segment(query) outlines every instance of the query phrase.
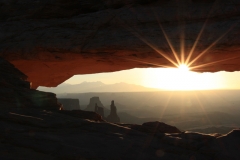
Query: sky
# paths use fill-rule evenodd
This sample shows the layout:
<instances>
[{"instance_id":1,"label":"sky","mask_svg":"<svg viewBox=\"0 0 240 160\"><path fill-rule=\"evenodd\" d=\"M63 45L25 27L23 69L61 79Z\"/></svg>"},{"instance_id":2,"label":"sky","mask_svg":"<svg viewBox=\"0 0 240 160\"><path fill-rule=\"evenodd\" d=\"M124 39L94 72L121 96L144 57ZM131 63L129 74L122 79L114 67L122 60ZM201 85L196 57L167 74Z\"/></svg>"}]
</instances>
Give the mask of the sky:
<instances>
[{"instance_id":1,"label":"sky","mask_svg":"<svg viewBox=\"0 0 240 160\"><path fill-rule=\"evenodd\" d=\"M136 69L125 70L116 72L106 73L91 74L81 75L76 75L69 79L63 83L76 84L81 83L85 81L90 82L100 81L106 84L112 84L122 82L144 86L144 87L155 88L166 90L200 90L223 89L240 89L240 82L239 84L240 76L240 72L227 72L223 71L214 73L199 73L188 71L182 71L176 68L175 69L171 68L144 68L146 69L134 68Z\"/></svg>"}]
</instances>

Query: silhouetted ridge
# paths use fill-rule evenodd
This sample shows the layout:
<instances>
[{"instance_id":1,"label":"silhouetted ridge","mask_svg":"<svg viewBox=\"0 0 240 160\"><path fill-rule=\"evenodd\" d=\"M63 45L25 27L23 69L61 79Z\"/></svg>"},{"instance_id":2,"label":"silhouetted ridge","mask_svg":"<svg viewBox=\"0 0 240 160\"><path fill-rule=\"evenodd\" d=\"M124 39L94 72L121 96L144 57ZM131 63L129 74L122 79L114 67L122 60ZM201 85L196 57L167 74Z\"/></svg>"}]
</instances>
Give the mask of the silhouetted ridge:
<instances>
[{"instance_id":1,"label":"silhouetted ridge","mask_svg":"<svg viewBox=\"0 0 240 160\"><path fill-rule=\"evenodd\" d=\"M144 123L141 125L131 125L130 123L129 127L132 129L137 130L142 132L151 133L181 133L181 131L177 128L173 126L166 124L165 123L156 121L157 122L148 122Z\"/></svg>"}]
</instances>

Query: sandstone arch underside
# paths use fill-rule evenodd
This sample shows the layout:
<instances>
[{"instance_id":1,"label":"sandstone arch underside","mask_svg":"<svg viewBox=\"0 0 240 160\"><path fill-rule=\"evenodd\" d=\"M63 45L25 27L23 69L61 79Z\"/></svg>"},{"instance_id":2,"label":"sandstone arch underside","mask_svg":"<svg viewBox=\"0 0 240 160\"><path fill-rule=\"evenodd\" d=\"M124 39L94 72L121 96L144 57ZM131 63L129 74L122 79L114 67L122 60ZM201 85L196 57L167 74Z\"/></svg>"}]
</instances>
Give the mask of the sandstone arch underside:
<instances>
[{"instance_id":1,"label":"sandstone arch underside","mask_svg":"<svg viewBox=\"0 0 240 160\"><path fill-rule=\"evenodd\" d=\"M56 86L72 76L78 74L109 72L134 68L159 67L174 66L174 64L166 59L171 59L177 64L176 56L180 59L186 60L191 50L195 43L196 47L189 61L192 67L197 66L200 67L192 69L199 72L236 71L240 71L240 0L184 0L180 2L176 0L50 0L12 0L10 1L0 0L0 56L8 60L29 77L27 79L33 83L33 88L40 86ZM176 52L175 57L166 38L166 35ZM199 37L197 44L194 42ZM185 53L184 58L181 53Z\"/></svg>"}]
</instances>

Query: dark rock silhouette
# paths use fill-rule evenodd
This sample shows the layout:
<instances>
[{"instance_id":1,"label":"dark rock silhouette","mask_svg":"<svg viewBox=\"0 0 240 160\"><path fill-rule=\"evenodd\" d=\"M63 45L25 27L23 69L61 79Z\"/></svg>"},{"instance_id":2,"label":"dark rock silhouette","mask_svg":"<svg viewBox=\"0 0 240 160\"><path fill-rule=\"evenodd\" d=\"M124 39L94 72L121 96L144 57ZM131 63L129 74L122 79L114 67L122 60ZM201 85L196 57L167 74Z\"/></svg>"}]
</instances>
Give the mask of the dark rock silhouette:
<instances>
[{"instance_id":1,"label":"dark rock silhouette","mask_svg":"<svg viewBox=\"0 0 240 160\"><path fill-rule=\"evenodd\" d=\"M177 128L173 126L166 124L165 123L156 121L157 122L148 122L141 124L143 125L129 124L124 125L128 127L129 127L129 128L143 132L155 134L158 133L181 133L181 131Z\"/></svg>"},{"instance_id":2,"label":"dark rock silhouette","mask_svg":"<svg viewBox=\"0 0 240 160\"><path fill-rule=\"evenodd\" d=\"M65 98L58 98L58 102L59 102L63 105L63 109L66 110L80 110L79 99L75 99Z\"/></svg>"},{"instance_id":3,"label":"dark rock silhouette","mask_svg":"<svg viewBox=\"0 0 240 160\"><path fill-rule=\"evenodd\" d=\"M106 0L102 1L94 0L20 0L0 0L0 55L9 60L28 76L34 87L41 86L56 86L74 75L92 73L109 72L141 67L158 67L154 64L169 66L174 66L166 57L159 54L154 50L160 50L168 57L172 57L172 52L159 25L159 22L168 36L175 51L180 55L181 34L185 33L185 40L186 44L184 49L186 54L190 51L202 27L203 31L193 53L193 57L208 48L212 49L195 61L199 65L214 62L219 62L212 65L205 65L195 70L200 72L233 71L240 71L240 59L234 57L239 57L240 39L240 17L239 0L185 0L181 1L175 0ZM209 46L221 37L221 38L214 47ZM148 62L148 64L140 63L141 61ZM34 65L34 67L28 67Z\"/></svg>"},{"instance_id":4,"label":"dark rock silhouette","mask_svg":"<svg viewBox=\"0 0 240 160\"><path fill-rule=\"evenodd\" d=\"M134 159L141 160L170 160L174 159L179 160L240 160L240 150L239 146L240 138L240 130L236 129L225 135L213 134L204 134L189 132L181 132L175 127L159 122L149 122L137 127L131 124L115 124L104 121L100 115L94 112L89 112L78 110L71 111L63 110L57 110L60 106L57 102L55 95L51 93L40 92L30 89L30 83L26 81L27 77L16 69L5 60L0 59L0 142L0 159L5 160L12 159L16 160L29 159L42 159L46 160L67 159L74 159L117 160L130 160ZM111 115L116 114L116 108L112 100L111 111Z\"/></svg>"},{"instance_id":5,"label":"dark rock silhouette","mask_svg":"<svg viewBox=\"0 0 240 160\"><path fill-rule=\"evenodd\" d=\"M202 151L206 152L206 150L213 150L218 152L220 154L216 155L216 159L225 160L231 159L232 160L239 160L240 158L240 129L235 129L230 132L229 133L222 136L218 137L212 141L212 143L208 146L203 147L201 150Z\"/></svg>"},{"instance_id":6,"label":"dark rock silhouette","mask_svg":"<svg viewBox=\"0 0 240 160\"><path fill-rule=\"evenodd\" d=\"M156 133L148 132L132 129L126 125L109 123L102 120L100 115L93 112L80 111L45 111L37 109L9 108L4 109L0 107L0 128L2 132L0 134L1 139L0 144L0 159L42 159L46 160L59 159L89 159L104 160L121 159L126 160L130 159L147 160L170 160L174 159L178 160L189 160L193 159L200 160L238 160L240 156L239 147L239 136L240 130L235 130L225 135L220 136L190 132L172 133ZM147 125L149 128L155 126L156 122Z\"/></svg>"},{"instance_id":7,"label":"dark rock silhouette","mask_svg":"<svg viewBox=\"0 0 240 160\"><path fill-rule=\"evenodd\" d=\"M117 109L115 105L114 106L114 102L112 99L110 109L111 109L110 114L111 115L107 116L106 120L110 122L116 123L120 123L120 119L118 115L117 114Z\"/></svg>"},{"instance_id":8,"label":"dark rock silhouette","mask_svg":"<svg viewBox=\"0 0 240 160\"><path fill-rule=\"evenodd\" d=\"M102 116L103 118L104 116L104 108L102 107L98 107L97 102L95 105L95 112Z\"/></svg>"},{"instance_id":9,"label":"dark rock silhouette","mask_svg":"<svg viewBox=\"0 0 240 160\"><path fill-rule=\"evenodd\" d=\"M74 117L80 118L82 119L86 119L96 121L105 122L105 120L101 117L102 116L94 112L89 111L75 110L70 110L72 111L66 110L62 110L57 112L63 114L68 115Z\"/></svg>"},{"instance_id":10,"label":"dark rock silhouette","mask_svg":"<svg viewBox=\"0 0 240 160\"><path fill-rule=\"evenodd\" d=\"M58 110L62 107L61 106L57 101L56 95L52 93L38 91L34 89L31 89L31 83L27 81L27 76L25 75L17 69L11 64L7 61L1 58L0 59L0 97L1 105L0 107L12 107L31 108L35 108L53 110Z\"/></svg>"},{"instance_id":11,"label":"dark rock silhouette","mask_svg":"<svg viewBox=\"0 0 240 160\"><path fill-rule=\"evenodd\" d=\"M100 107L104 108L104 107L99 98L100 97L93 97L89 99L91 100L90 101L85 110L88 111L95 111L95 104L97 104L99 108Z\"/></svg>"},{"instance_id":12,"label":"dark rock silhouette","mask_svg":"<svg viewBox=\"0 0 240 160\"><path fill-rule=\"evenodd\" d=\"M226 134L228 133L235 128L233 127L227 127L223 126L217 127L212 126L212 127L197 129L193 129L190 131L194 132L207 133L205 134L216 133Z\"/></svg>"}]
</instances>

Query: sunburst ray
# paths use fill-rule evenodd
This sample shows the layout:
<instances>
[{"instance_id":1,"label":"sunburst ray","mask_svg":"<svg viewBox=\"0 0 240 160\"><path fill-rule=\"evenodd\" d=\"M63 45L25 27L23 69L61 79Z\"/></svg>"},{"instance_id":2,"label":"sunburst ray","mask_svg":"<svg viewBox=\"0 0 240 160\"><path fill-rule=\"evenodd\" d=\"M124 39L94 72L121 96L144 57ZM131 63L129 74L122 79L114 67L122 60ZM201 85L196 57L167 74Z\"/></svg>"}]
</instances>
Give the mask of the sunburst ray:
<instances>
[{"instance_id":1,"label":"sunburst ray","mask_svg":"<svg viewBox=\"0 0 240 160\"><path fill-rule=\"evenodd\" d=\"M149 42L135 30L134 30L130 27L126 25L126 23L124 23L125 25L123 26L138 38L150 47L155 51L166 59L170 62L177 67L178 67L178 64L171 59L170 57L163 53L159 51L159 49L155 46Z\"/></svg>"},{"instance_id":2,"label":"sunburst ray","mask_svg":"<svg viewBox=\"0 0 240 160\"><path fill-rule=\"evenodd\" d=\"M184 40L185 36L183 32L181 34L180 44L181 42L180 46L181 50L181 64L185 64L185 41Z\"/></svg>"},{"instance_id":3,"label":"sunburst ray","mask_svg":"<svg viewBox=\"0 0 240 160\"><path fill-rule=\"evenodd\" d=\"M190 51L187 58L185 63L188 64L190 59L191 59L193 53L197 45L202 34L207 22L207 20L206 20L199 33Z\"/></svg>"},{"instance_id":4,"label":"sunburst ray","mask_svg":"<svg viewBox=\"0 0 240 160\"><path fill-rule=\"evenodd\" d=\"M211 15L211 11L212 12L214 7L216 3L217 2L214 2L210 10L207 15L207 17L198 35L189 53L185 63L188 64L192 56L192 54L193 54L196 47L199 41L200 37L201 37L207 23L210 15Z\"/></svg>"},{"instance_id":5,"label":"sunburst ray","mask_svg":"<svg viewBox=\"0 0 240 160\"><path fill-rule=\"evenodd\" d=\"M216 43L222 39L233 27L230 28L216 40L209 46L203 51L195 58L190 62L187 64L190 66L200 58L207 52L215 45L216 45Z\"/></svg>"},{"instance_id":6,"label":"sunburst ray","mask_svg":"<svg viewBox=\"0 0 240 160\"><path fill-rule=\"evenodd\" d=\"M240 58L240 56L237 56L229 58L216 61L203 64L194 66L192 67L188 67L191 69L195 69L207 66L215 64L226 61L238 58Z\"/></svg>"},{"instance_id":7,"label":"sunburst ray","mask_svg":"<svg viewBox=\"0 0 240 160\"><path fill-rule=\"evenodd\" d=\"M206 113L206 109L205 111L204 107L198 97L196 93L194 91L194 94L198 102L198 103L200 106L205 115L206 118L209 124L212 124L209 118Z\"/></svg>"},{"instance_id":8,"label":"sunburst ray","mask_svg":"<svg viewBox=\"0 0 240 160\"><path fill-rule=\"evenodd\" d=\"M164 35L165 39L166 39L168 44L171 49L172 52L174 56L177 61L178 65L180 64L180 61L178 56L175 50L174 49L174 48L171 42L170 41L170 40L167 35L165 31L162 26L158 16L157 15L155 10L153 10L154 13L160 27Z\"/></svg>"},{"instance_id":9,"label":"sunburst ray","mask_svg":"<svg viewBox=\"0 0 240 160\"><path fill-rule=\"evenodd\" d=\"M166 104L165 104L163 109L160 115L160 119L161 121L165 112L172 97L173 93L172 91L170 94L170 95L167 100Z\"/></svg>"},{"instance_id":10,"label":"sunburst ray","mask_svg":"<svg viewBox=\"0 0 240 160\"><path fill-rule=\"evenodd\" d=\"M181 64L181 63L177 54L171 42L170 41L170 40L163 28L158 18L158 22L161 29L164 35L165 39L166 39L168 44L171 49L172 52L174 56L177 61L178 65Z\"/></svg>"},{"instance_id":11,"label":"sunburst ray","mask_svg":"<svg viewBox=\"0 0 240 160\"><path fill-rule=\"evenodd\" d=\"M144 64L148 64L153 65L158 67L169 68L175 68L171 66L161 65L154 63L140 60L138 60L130 58L121 58L129 61L139 62Z\"/></svg>"}]
</instances>

